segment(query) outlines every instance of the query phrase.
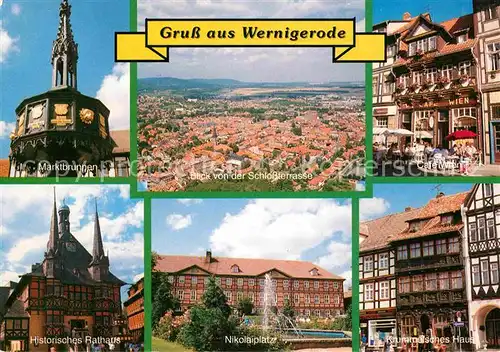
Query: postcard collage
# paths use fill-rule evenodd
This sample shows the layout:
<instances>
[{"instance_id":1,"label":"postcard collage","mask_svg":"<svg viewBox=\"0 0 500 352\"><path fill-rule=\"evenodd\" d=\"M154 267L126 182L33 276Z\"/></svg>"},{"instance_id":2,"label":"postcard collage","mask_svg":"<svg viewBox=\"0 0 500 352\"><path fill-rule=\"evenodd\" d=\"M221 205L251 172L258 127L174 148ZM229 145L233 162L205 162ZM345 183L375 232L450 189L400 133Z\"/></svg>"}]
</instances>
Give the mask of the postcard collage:
<instances>
[{"instance_id":1,"label":"postcard collage","mask_svg":"<svg viewBox=\"0 0 500 352\"><path fill-rule=\"evenodd\" d=\"M500 351L500 0L0 0L0 351L72 352L117 351L263 351L342 352Z\"/></svg>"}]
</instances>

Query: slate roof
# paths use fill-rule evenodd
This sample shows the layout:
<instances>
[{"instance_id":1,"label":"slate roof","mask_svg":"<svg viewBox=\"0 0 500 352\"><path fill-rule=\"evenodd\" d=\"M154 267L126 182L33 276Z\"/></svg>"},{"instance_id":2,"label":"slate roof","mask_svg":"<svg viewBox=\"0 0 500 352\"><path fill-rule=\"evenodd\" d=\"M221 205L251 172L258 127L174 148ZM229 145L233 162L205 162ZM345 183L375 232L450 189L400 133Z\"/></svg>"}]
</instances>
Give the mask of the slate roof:
<instances>
[{"instance_id":1,"label":"slate roof","mask_svg":"<svg viewBox=\"0 0 500 352\"><path fill-rule=\"evenodd\" d=\"M28 318L30 317L28 313L25 309L25 307L23 302L20 297L11 304L4 317L5 318Z\"/></svg>"},{"instance_id":2,"label":"slate roof","mask_svg":"<svg viewBox=\"0 0 500 352\"><path fill-rule=\"evenodd\" d=\"M74 236L69 233L65 233L62 237L61 235L59 242L63 241L65 242L70 240L76 243L76 252L70 252L62 251L65 255L64 260L65 265L62 274L61 280L66 283L71 284L75 284L90 285L98 283L98 282L92 279L89 271L88 270L89 265L92 260L92 256ZM102 281L115 284L124 285L125 283L110 272L108 272L108 277Z\"/></svg>"}]
</instances>

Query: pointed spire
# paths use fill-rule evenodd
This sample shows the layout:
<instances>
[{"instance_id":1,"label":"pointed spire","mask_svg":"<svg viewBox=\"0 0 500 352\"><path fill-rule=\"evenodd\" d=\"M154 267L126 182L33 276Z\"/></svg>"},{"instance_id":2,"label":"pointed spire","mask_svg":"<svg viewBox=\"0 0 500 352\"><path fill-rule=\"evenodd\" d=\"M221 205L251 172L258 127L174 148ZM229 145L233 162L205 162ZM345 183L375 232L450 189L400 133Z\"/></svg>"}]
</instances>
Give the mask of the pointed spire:
<instances>
[{"instance_id":1,"label":"pointed spire","mask_svg":"<svg viewBox=\"0 0 500 352\"><path fill-rule=\"evenodd\" d=\"M77 88L77 81L76 69L78 57L78 46L75 42L70 21L71 13L71 5L69 5L68 0L62 0L59 12L59 24L57 36L53 43L51 63L53 67L52 88L67 87Z\"/></svg>"},{"instance_id":2,"label":"pointed spire","mask_svg":"<svg viewBox=\"0 0 500 352\"><path fill-rule=\"evenodd\" d=\"M60 16L58 32L56 40L60 40L62 41L66 40L69 42L74 42L74 40L70 21L71 11L71 5L69 5L68 0L62 0L60 5L59 16Z\"/></svg>"},{"instance_id":3,"label":"pointed spire","mask_svg":"<svg viewBox=\"0 0 500 352\"><path fill-rule=\"evenodd\" d=\"M93 249L93 261L99 260L104 257L104 252L100 227L97 206L97 201L95 198L95 221L94 228Z\"/></svg>"},{"instance_id":4,"label":"pointed spire","mask_svg":"<svg viewBox=\"0 0 500 352\"><path fill-rule=\"evenodd\" d=\"M53 205L53 211L51 221L51 223L49 239L47 251L50 255L51 252L54 253L56 252L58 245L58 240L59 236L58 225L57 213L56 202L56 191L54 186L53 190L54 194Z\"/></svg>"}]
</instances>

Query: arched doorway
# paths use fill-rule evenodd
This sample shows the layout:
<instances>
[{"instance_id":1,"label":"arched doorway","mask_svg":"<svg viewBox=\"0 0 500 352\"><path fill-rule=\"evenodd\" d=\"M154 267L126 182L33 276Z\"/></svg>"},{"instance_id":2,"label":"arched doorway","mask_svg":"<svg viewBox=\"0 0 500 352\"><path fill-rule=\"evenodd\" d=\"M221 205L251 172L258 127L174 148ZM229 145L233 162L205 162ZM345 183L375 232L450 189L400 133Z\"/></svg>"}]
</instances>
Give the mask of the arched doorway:
<instances>
[{"instance_id":1,"label":"arched doorway","mask_svg":"<svg viewBox=\"0 0 500 352\"><path fill-rule=\"evenodd\" d=\"M500 308L495 308L488 313L485 320L486 340L487 340L488 348L493 347L500 347Z\"/></svg>"},{"instance_id":2,"label":"arched doorway","mask_svg":"<svg viewBox=\"0 0 500 352\"><path fill-rule=\"evenodd\" d=\"M424 334L426 334L428 329L430 329L431 328L430 321L429 317L425 314L422 314L420 318L421 328L421 332Z\"/></svg>"}]
</instances>

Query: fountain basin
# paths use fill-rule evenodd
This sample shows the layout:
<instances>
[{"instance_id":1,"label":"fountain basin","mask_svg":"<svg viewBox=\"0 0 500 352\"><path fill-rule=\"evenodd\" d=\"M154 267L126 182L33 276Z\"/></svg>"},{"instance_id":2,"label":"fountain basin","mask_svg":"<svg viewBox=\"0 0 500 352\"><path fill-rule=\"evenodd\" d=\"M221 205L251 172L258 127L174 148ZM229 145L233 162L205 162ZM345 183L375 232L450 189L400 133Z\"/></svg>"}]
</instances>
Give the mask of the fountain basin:
<instances>
[{"instance_id":1,"label":"fountain basin","mask_svg":"<svg viewBox=\"0 0 500 352\"><path fill-rule=\"evenodd\" d=\"M284 339L287 343L291 350L312 349L324 349L333 348L352 347L352 340L349 338L299 338L300 339L294 338L296 339Z\"/></svg>"}]
</instances>

